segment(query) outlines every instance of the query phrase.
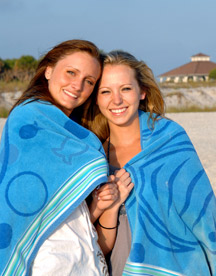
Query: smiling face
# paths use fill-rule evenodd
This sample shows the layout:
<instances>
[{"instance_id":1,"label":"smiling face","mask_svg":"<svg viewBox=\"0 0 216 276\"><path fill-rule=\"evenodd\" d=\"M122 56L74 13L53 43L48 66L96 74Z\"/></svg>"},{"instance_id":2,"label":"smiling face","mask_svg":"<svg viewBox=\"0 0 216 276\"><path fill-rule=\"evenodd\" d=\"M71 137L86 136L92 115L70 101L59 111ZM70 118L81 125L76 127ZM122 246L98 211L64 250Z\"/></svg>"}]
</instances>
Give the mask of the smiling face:
<instances>
[{"instance_id":1,"label":"smiling face","mask_svg":"<svg viewBox=\"0 0 216 276\"><path fill-rule=\"evenodd\" d=\"M96 59L86 52L74 52L74 53L67 55L62 59L58 61L54 67L47 67L45 72L45 76L48 81L48 88L50 93L52 97L58 105L60 105L65 114L69 116L73 110L75 108L83 104L91 94L98 79L100 75L101 71L100 64Z\"/></svg>"},{"instance_id":2,"label":"smiling face","mask_svg":"<svg viewBox=\"0 0 216 276\"><path fill-rule=\"evenodd\" d=\"M109 125L127 126L131 124L138 116L138 109L140 100L145 98L145 92L141 91L141 90L135 77L135 73L133 69L126 65L105 65L99 87L97 98L97 103L101 112L108 120Z\"/></svg>"}]
</instances>

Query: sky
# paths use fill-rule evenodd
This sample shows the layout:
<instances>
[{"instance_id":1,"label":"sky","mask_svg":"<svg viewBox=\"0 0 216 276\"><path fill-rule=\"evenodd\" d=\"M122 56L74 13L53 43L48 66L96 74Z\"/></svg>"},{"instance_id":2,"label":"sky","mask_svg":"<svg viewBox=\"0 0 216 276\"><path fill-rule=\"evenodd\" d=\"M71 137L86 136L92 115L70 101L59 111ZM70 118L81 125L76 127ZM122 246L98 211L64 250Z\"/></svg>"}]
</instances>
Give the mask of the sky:
<instances>
[{"instance_id":1,"label":"sky","mask_svg":"<svg viewBox=\"0 0 216 276\"><path fill-rule=\"evenodd\" d=\"M216 0L164 0L0 0L0 58L3 59L19 58L24 55L32 55L37 59L48 51L54 46L62 41L76 38L89 40L93 42L101 49L107 52L116 49L121 49L129 52L139 59L144 60L152 70L156 77L161 74L184 64L190 62L190 57L198 53L203 53L210 56L212 62L216 62Z\"/></svg>"}]
</instances>

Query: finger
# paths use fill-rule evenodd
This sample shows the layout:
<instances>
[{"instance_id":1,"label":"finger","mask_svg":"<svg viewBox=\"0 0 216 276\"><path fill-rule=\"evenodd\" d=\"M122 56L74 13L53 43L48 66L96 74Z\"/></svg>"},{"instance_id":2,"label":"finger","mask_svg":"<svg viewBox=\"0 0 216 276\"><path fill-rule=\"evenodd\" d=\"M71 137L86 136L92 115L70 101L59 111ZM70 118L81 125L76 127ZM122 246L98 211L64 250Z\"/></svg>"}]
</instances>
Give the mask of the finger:
<instances>
[{"instance_id":1,"label":"finger","mask_svg":"<svg viewBox=\"0 0 216 276\"><path fill-rule=\"evenodd\" d=\"M127 187L129 192L134 188L134 183L130 182L132 183L129 183Z\"/></svg>"},{"instance_id":2,"label":"finger","mask_svg":"<svg viewBox=\"0 0 216 276\"><path fill-rule=\"evenodd\" d=\"M119 181L118 180L117 185L119 188L123 186L126 187L130 184L132 180L131 179L130 177L128 178L123 181Z\"/></svg>"},{"instance_id":3,"label":"finger","mask_svg":"<svg viewBox=\"0 0 216 276\"><path fill-rule=\"evenodd\" d=\"M123 168L119 170L116 170L114 173L114 175L119 178L127 171Z\"/></svg>"},{"instance_id":4,"label":"finger","mask_svg":"<svg viewBox=\"0 0 216 276\"><path fill-rule=\"evenodd\" d=\"M102 196L98 196L98 200L105 201L115 200L119 197L119 193L117 192L118 193L104 195Z\"/></svg>"},{"instance_id":5,"label":"finger","mask_svg":"<svg viewBox=\"0 0 216 276\"><path fill-rule=\"evenodd\" d=\"M99 191L97 191L97 195L101 197L102 196L111 194L112 195L116 193L118 193L118 187L115 183L115 185L109 188Z\"/></svg>"},{"instance_id":6,"label":"finger","mask_svg":"<svg viewBox=\"0 0 216 276\"><path fill-rule=\"evenodd\" d=\"M114 182L116 177L114 176L116 175L111 175L109 176L108 177L108 182L110 182L110 183Z\"/></svg>"},{"instance_id":7,"label":"finger","mask_svg":"<svg viewBox=\"0 0 216 276\"><path fill-rule=\"evenodd\" d=\"M114 182L110 183L106 183L100 187L97 191L100 192L106 190L112 189L116 187L116 183Z\"/></svg>"},{"instance_id":8,"label":"finger","mask_svg":"<svg viewBox=\"0 0 216 276\"><path fill-rule=\"evenodd\" d=\"M117 181L122 181L123 182L128 179L132 180L131 179L130 174L127 172L125 172L120 178L119 177Z\"/></svg>"}]
</instances>

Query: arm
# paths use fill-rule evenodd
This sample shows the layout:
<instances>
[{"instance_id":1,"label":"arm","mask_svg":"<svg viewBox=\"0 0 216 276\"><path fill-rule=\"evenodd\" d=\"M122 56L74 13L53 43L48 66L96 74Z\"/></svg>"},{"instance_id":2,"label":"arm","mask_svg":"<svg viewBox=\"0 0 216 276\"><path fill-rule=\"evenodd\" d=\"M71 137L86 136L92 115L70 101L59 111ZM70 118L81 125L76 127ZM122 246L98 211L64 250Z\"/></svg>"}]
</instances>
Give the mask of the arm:
<instances>
[{"instance_id":1,"label":"arm","mask_svg":"<svg viewBox=\"0 0 216 276\"><path fill-rule=\"evenodd\" d=\"M131 183L131 179L129 173L124 170L126 169L122 169L120 170L115 172L115 175L111 177L116 182L119 192L119 196L115 202L108 208L103 212L98 221L99 222L97 225L98 237L99 237L98 241L104 254L108 254L112 249L114 245L116 237L118 222L118 215L119 209L122 203L126 200L134 186L134 185L135 184Z\"/></svg>"}]
</instances>

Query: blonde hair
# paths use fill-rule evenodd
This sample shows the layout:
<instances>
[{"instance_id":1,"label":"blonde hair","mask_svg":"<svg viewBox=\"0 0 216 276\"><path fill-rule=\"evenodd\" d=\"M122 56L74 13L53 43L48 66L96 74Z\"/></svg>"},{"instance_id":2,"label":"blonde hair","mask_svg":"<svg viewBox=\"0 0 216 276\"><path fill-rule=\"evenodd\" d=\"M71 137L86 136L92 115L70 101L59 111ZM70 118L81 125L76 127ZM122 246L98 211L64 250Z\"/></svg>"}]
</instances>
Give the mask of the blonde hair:
<instances>
[{"instance_id":1,"label":"blonde hair","mask_svg":"<svg viewBox=\"0 0 216 276\"><path fill-rule=\"evenodd\" d=\"M140 101L139 109L145 112L149 112L149 120L152 119L152 127L154 127L154 123L158 118L159 116L163 117L165 112L165 106L163 97L161 92L155 79L151 69L142 61L138 61L134 56L124 51L116 50L111 52L104 56L103 67L107 65L124 65L128 66L135 71L135 77L139 85L140 89L146 93L145 99ZM82 120L82 124L96 134L103 143L109 136L109 130L108 121L100 111L96 103L97 96L97 92L94 92L91 98L85 107L84 114Z\"/></svg>"}]
</instances>

